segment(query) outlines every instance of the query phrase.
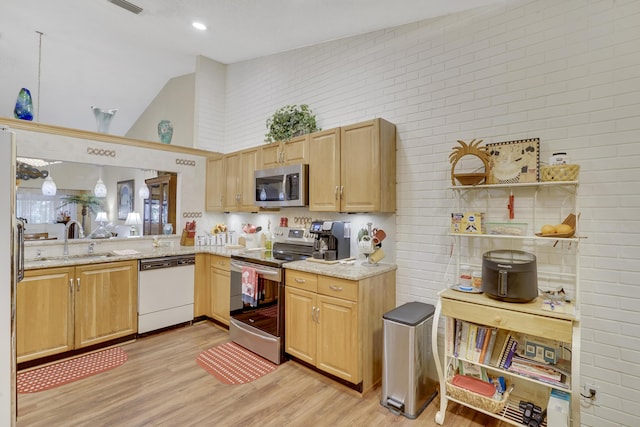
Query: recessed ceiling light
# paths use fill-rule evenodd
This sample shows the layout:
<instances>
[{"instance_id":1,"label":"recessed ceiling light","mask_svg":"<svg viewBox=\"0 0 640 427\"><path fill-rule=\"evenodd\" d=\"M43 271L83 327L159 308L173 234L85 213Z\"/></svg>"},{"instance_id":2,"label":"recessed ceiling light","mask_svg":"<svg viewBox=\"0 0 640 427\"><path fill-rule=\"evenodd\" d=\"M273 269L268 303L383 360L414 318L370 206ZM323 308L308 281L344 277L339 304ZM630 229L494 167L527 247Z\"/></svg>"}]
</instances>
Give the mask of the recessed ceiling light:
<instances>
[{"instance_id":1,"label":"recessed ceiling light","mask_svg":"<svg viewBox=\"0 0 640 427\"><path fill-rule=\"evenodd\" d=\"M198 22L193 22L192 25L195 28L203 31L207 29L206 25L203 24Z\"/></svg>"}]
</instances>

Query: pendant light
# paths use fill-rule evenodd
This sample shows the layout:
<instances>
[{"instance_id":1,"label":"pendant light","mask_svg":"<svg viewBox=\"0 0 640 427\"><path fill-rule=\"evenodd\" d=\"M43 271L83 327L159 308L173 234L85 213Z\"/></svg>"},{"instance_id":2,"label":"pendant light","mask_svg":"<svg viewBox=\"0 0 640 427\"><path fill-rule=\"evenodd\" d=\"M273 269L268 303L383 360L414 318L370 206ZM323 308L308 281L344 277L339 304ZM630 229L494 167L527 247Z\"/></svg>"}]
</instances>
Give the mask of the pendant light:
<instances>
[{"instance_id":1,"label":"pendant light","mask_svg":"<svg viewBox=\"0 0 640 427\"><path fill-rule=\"evenodd\" d=\"M100 176L94 188L94 195L99 198L103 198L107 196L107 189L101 177L101 173L100 172ZM102 173L102 166L100 169Z\"/></svg>"},{"instance_id":2,"label":"pendant light","mask_svg":"<svg viewBox=\"0 0 640 427\"><path fill-rule=\"evenodd\" d=\"M138 192L139 197L142 199L148 199L150 194L150 192L146 183L147 182L143 183Z\"/></svg>"},{"instance_id":3,"label":"pendant light","mask_svg":"<svg viewBox=\"0 0 640 427\"><path fill-rule=\"evenodd\" d=\"M46 196L55 196L57 191L57 187L50 174L45 179L42 185L42 194Z\"/></svg>"}]
</instances>

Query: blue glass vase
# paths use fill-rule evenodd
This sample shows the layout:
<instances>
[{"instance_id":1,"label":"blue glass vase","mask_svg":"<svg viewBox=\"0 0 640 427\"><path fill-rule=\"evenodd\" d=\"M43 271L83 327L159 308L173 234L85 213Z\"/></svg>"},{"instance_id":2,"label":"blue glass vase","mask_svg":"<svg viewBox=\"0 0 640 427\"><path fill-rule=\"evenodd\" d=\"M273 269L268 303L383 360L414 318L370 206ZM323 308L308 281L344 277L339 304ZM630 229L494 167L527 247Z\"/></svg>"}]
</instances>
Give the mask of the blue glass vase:
<instances>
[{"instance_id":1,"label":"blue glass vase","mask_svg":"<svg viewBox=\"0 0 640 427\"><path fill-rule=\"evenodd\" d=\"M14 110L14 117L18 119L33 121L33 104L31 95L30 91L26 88L21 88L17 98Z\"/></svg>"}]
</instances>

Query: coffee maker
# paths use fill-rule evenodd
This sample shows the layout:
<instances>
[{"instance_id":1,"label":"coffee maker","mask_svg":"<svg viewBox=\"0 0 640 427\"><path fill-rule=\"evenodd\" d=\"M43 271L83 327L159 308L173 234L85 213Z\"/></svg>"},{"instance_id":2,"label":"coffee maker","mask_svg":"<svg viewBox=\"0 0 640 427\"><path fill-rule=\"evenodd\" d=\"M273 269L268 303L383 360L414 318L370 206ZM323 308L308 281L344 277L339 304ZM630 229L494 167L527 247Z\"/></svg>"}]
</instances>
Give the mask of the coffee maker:
<instances>
[{"instance_id":1,"label":"coffee maker","mask_svg":"<svg viewBox=\"0 0 640 427\"><path fill-rule=\"evenodd\" d=\"M350 222L336 221L321 221L317 220L312 222L309 231L314 237L314 249L312 255L313 258L329 261L344 259L350 257L350 241L351 227Z\"/></svg>"}]
</instances>

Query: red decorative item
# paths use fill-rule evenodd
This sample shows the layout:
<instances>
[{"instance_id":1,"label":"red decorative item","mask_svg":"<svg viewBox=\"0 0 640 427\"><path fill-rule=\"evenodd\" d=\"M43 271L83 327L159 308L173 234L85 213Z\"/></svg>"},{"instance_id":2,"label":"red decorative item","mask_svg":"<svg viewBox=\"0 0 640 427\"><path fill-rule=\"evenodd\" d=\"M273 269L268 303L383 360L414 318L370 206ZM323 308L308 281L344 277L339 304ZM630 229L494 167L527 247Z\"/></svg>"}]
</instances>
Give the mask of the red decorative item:
<instances>
[{"instance_id":1,"label":"red decorative item","mask_svg":"<svg viewBox=\"0 0 640 427\"><path fill-rule=\"evenodd\" d=\"M509 210L509 219L514 219L515 215L514 210L514 196L512 193L509 197L509 203L507 206Z\"/></svg>"}]
</instances>

